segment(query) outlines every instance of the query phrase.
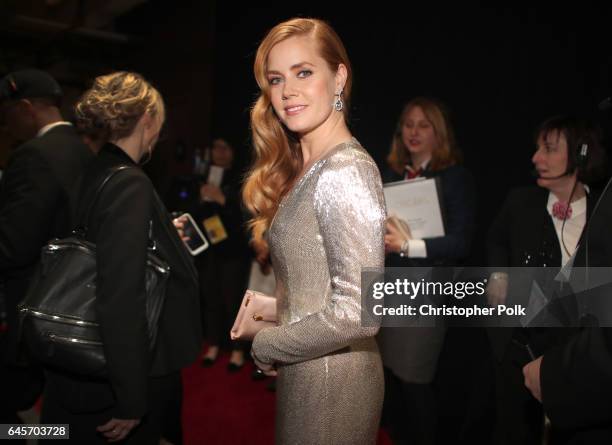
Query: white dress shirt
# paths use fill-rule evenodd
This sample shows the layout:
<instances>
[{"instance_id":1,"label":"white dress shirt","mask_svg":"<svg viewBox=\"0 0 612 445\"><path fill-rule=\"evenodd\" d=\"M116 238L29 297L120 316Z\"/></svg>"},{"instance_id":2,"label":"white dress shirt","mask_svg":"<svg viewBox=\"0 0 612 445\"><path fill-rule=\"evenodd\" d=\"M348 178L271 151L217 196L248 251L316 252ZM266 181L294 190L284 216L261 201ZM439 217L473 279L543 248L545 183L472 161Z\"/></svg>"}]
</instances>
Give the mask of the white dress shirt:
<instances>
[{"instance_id":1,"label":"white dress shirt","mask_svg":"<svg viewBox=\"0 0 612 445\"><path fill-rule=\"evenodd\" d=\"M423 239L412 239L408 241L408 253L407 257L412 258L427 258L427 253L426 244ZM421 164L420 168L422 171L426 169L430 161L430 158Z\"/></svg>"},{"instance_id":2,"label":"white dress shirt","mask_svg":"<svg viewBox=\"0 0 612 445\"><path fill-rule=\"evenodd\" d=\"M53 128L57 126L64 125L71 125L73 124L67 121L58 121L47 125L41 128L38 132L36 136L37 137L41 137Z\"/></svg>"},{"instance_id":3,"label":"white dress shirt","mask_svg":"<svg viewBox=\"0 0 612 445\"><path fill-rule=\"evenodd\" d=\"M567 262L575 252L581 235L586 223L587 211L587 200L586 196L571 203L572 212L571 217L567 218L563 227L563 220L553 216L553 206L559 200L551 191L548 198L547 211L552 219L559 242L562 255L562 266L566 264Z\"/></svg>"}]
</instances>

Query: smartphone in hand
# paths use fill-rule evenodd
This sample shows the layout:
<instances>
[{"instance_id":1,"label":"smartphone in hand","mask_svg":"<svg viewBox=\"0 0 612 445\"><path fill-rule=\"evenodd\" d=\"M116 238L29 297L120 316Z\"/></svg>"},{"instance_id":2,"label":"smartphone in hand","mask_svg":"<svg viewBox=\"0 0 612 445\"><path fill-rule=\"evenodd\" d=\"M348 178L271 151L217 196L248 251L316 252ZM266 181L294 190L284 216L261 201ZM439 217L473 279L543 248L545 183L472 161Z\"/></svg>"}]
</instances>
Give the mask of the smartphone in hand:
<instances>
[{"instance_id":1,"label":"smartphone in hand","mask_svg":"<svg viewBox=\"0 0 612 445\"><path fill-rule=\"evenodd\" d=\"M176 219L182 220L184 223L183 228L184 236L190 238L184 242L191 255L195 256L207 249L209 247L209 243L198 227L194 219L189 213L185 213Z\"/></svg>"}]
</instances>

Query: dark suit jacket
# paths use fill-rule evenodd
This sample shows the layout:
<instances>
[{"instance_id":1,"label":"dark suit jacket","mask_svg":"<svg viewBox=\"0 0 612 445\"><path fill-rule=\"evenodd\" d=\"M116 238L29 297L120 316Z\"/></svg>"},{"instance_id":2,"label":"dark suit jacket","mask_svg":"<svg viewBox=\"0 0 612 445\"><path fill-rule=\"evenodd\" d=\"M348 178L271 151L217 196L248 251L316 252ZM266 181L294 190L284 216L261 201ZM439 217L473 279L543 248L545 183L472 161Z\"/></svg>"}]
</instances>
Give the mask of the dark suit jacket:
<instances>
[{"instance_id":1,"label":"dark suit jacket","mask_svg":"<svg viewBox=\"0 0 612 445\"><path fill-rule=\"evenodd\" d=\"M573 443L612 443L612 362L612 328L583 328L579 333L567 341L548 351L544 355L541 367L541 383L544 408L552 423L558 428L565 428L573 431ZM575 266L584 266L586 262L586 245L588 232L588 264L592 267L610 267L612 263L612 190L607 190L591 219L578 251ZM600 297L610 298L612 291L608 285L600 289L601 293Z\"/></svg>"},{"instance_id":2,"label":"dark suit jacket","mask_svg":"<svg viewBox=\"0 0 612 445\"><path fill-rule=\"evenodd\" d=\"M507 197L487 236L487 262L493 269L509 267L560 267L562 258L561 249L553 222L546 208L549 194L548 190L538 187L525 187L512 190ZM531 338L523 338L521 342L529 341L536 356L569 332L565 330L544 328L531 329L521 332ZM512 329L498 328L490 328L488 332L495 355L501 360L514 332ZM589 194L587 198L587 219L592 211L595 195Z\"/></svg>"},{"instance_id":3,"label":"dark suit jacket","mask_svg":"<svg viewBox=\"0 0 612 445\"><path fill-rule=\"evenodd\" d=\"M492 224L487 237L487 263L494 267L535 267L544 265L558 267L561 263L561 251L554 225L546 208L549 192L545 189L538 187L524 187L510 191L499 213Z\"/></svg>"},{"instance_id":4,"label":"dark suit jacket","mask_svg":"<svg viewBox=\"0 0 612 445\"><path fill-rule=\"evenodd\" d=\"M248 243L246 225L248 217L242 206L241 193L241 176L239 171L229 169L224 172L223 180L220 188L226 198L226 202L223 206L216 202L199 202L193 205L192 214L204 234L206 233L203 224L203 220L215 215L219 216L228 235L227 239L217 244L210 246L201 256L213 255L217 258L228 259L244 258L246 262L250 262L250 249Z\"/></svg>"},{"instance_id":5,"label":"dark suit jacket","mask_svg":"<svg viewBox=\"0 0 612 445\"><path fill-rule=\"evenodd\" d=\"M460 165L455 165L442 170L434 172L427 170L422 175L427 178L439 177L441 185L441 202L443 213L445 217L445 236L425 239L427 258L423 259L402 259L396 254L389 255L388 265L400 267L408 264L416 266L447 265L455 265L468 258L475 225L475 209L476 205L474 180L470 172ZM385 182L392 182L402 180L403 176L389 170L385 175Z\"/></svg>"},{"instance_id":6,"label":"dark suit jacket","mask_svg":"<svg viewBox=\"0 0 612 445\"><path fill-rule=\"evenodd\" d=\"M89 381L64 374L53 375L56 386L54 396L73 412L101 409L114 405L115 417L133 419L142 417L147 411L148 376L158 376L177 372L195 360L201 348L201 330L197 274L191 258L172 223L171 219L148 178L122 150L111 144L106 144L89 169L80 188L79 209L74 223L81 222L97 187L107 175L110 168L119 165L129 165L135 168L118 172L105 187L93 210L88 226L87 237L97 244L97 313L109 369L109 383ZM157 344L153 353L149 351L147 323L145 315L145 270L150 224L160 257L169 264L171 272L166 292L166 300L160 317Z\"/></svg>"},{"instance_id":7,"label":"dark suit jacket","mask_svg":"<svg viewBox=\"0 0 612 445\"><path fill-rule=\"evenodd\" d=\"M86 165L94 156L81 140L72 126L61 125L53 128L41 137L34 138L17 148L12 155L0 183L0 276L4 283L10 338L6 346L6 359L10 361L15 357L15 328L17 321L16 306L24 297L33 269L39 258L42 246L50 239L67 235L71 229L70 224L71 206L69 196Z\"/></svg>"},{"instance_id":8,"label":"dark suit jacket","mask_svg":"<svg viewBox=\"0 0 612 445\"><path fill-rule=\"evenodd\" d=\"M386 267L423 267L460 265L468 256L474 230L475 210L475 188L472 176L464 167L455 165L440 171L432 172L426 170L423 175L428 178L438 177L440 181L440 202L445 220L445 237L424 238L427 254L427 258L402 258L397 254L389 254L386 259ZM378 338L384 365L403 381L423 383L429 382L434 378L438 360L444 341L446 330L440 327L414 329L388 328L381 329ZM402 180L402 176L389 170L384 177L386 183ZM444 281L453 277L447 277L448 270L439 269L435 271L435 278Z\"/></svg>"}]
</instances>

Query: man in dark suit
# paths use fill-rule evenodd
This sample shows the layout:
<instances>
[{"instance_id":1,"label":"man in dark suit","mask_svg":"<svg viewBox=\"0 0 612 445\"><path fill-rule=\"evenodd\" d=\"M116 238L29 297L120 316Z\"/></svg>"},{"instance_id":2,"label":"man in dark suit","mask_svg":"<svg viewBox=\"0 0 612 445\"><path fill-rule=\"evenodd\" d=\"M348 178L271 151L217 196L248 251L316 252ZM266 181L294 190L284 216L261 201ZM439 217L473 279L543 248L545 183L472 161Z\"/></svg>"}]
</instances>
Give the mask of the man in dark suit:
<instances>
[{"instance_id":1,"label":"man in dark suit","mask_svg":"<svg viewBox=\"0 0 612 445\"><path fill-rule=\"evenodd\" d=\"M0 339L0 384L2 388L3 407L2 416L15 421L14 411L27 408L34 402L42 387L42 375L39 369L17 365L17 305L24 297L34 268L39 258L41 248L48 240L68 234L71 211L69 194L82 170L93 156L87 146L82 142L71 124L63 120L59 108L62 92L57 82L49 75L42 71L30 69L10 73L0 81L0 110L5 124L15 140L25 142L13 151L0 183L0 281L4 290L3 296L7 314L8 329Z\"/></svg>"},{"instance_id":2,"label":"man in dark suit","mask_svg":"<svg viewBox=\"0 0 612 445\"><path fill-rule=\"evenodd\" d=\"M565 342L547 351L544 355L529 363L523 369L525 384L535 398L541 402L553 426L568 430L571 436L571 443L612 443L612 411L610 407L612 400L612 327L587 327ZM610 267L612 260L612 238L609 231L612 226L612 189L608 188L594 212L588 226L587 233L577 252L575 266ZM603 286L590 293L586 298L610 298L612 291L609 286Z\"/></svg>"}]
</instances>

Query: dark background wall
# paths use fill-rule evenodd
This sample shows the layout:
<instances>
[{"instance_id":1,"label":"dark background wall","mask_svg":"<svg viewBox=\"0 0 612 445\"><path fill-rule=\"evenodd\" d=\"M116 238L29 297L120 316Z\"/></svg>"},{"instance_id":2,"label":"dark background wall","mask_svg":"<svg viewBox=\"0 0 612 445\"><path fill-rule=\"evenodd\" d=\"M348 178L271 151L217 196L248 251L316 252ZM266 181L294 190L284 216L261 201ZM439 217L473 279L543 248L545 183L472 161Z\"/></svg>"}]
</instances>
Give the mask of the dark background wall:
<instances>
[{"instance_id":1,"label":"dark background wall","mask_svg":"<svg viewBox=\"0 0 612 445\"><path fill-rule=\"evenodd\" d=\"M400 7L395 2L378 1L361 4L330 1L326 6L241 6L238 13L232 4L219 2L216 15L215 77L213 125L216 131L248 147L248 110L258 91L251 71L257 45L268 29L280 21L296 16L312 16L325 19L336 29L347 47L355 75L351 125L353 132L383 168L396 121L404 103L416 95L430 95L445 101L451 110L459 144L463 151L466 165L476 177L479 196L479 232L475 249L475 260L479 259L483 243L479 242L510 186L533 184L530 174L534 146L533 133L536 126L547 117L562 113L580 114L600 120L607 127L612 116L599 116L597 102L612 94L612 55L609 36L612 7L577 4L571 9L552 4L533 5L527 8L482 6L436 2L412 2Z\"/></svg>"},{"instance_id":2,"label":"dark background wall","mask_svg":"<svg viewBox=\"0 0 612 445\"><path fill-rule=\"evenodd\" d=\"M171 176L190 173L193 147L206 145L210 138L212 109L213 69L212 65L215 23L215 1L127 0L2 0L0 8L0 76L11 70L32 67L47 70L59 81L65 92L63 112L68 119L72 118L72 107L82 92L89 87L96 76L120 70L131 70L141 73L159 89L165 100L167 111L167 120L153 158L145 168L162 194L168 188ZM0 126L0 169L13 143Z\"/></svg>"},{"instance_id":3,"label":"dark background wall","mask_svg":"<svg viewBox=\"0 0 612 445\"><path fill-rule=\"evenodd\" d=\"M534 149L533 130L543 119L558 113L576 113L600 120L608 133L612 115L602 116L597 112L598 101L612 94L612 59L609 36L612 6L587 2L575 3L571 9L554 2L523 7L478 3L406 2L402 5L384 0L359 5L355 2L255 2L143 0L6 0L0 12L0 74L24 66L38 66L55 74L69 93L66 110L96 75L118 69L137 69L159 87L166 100L169 113L164 136L148 169L161 191L167 189L171 176L189 173L195 147L207 146L215 135L225 137L238 148L243 165L247 165L250 151L248 113L258 91L251 71L255 52L266 31L278 22L296 16L312 16L325 19L338 31L348 50L355 73L350 128L383 169L393 129L403 104L416 95L432 95L446 102L453 113L453 120L467 168L476 176L479 196L479 240L510 186L532 184L530 159ZM32 18L60 24L59 28L32 22ZM11 144L0 134L0 154ZM480 243L476 244L475 257L480 255Z\"/></svg>"}]
</instances>

